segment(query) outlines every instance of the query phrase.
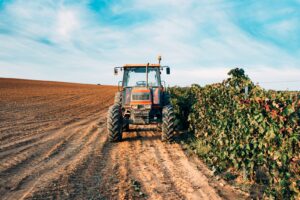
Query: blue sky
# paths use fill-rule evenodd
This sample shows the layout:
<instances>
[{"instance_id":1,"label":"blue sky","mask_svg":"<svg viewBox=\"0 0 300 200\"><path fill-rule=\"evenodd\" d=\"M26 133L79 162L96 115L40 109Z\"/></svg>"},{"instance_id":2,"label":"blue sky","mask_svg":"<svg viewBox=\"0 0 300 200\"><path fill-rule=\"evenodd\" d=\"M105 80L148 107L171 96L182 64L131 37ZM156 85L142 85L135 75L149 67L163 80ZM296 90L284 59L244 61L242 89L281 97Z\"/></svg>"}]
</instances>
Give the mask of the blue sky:
<instances>
[{"instance_id":1,"label":"blue sky","mask_svg":"<svg viewBox=\"0 0 300 200\"><path fill-rule=\"evenodd\" d=\"M235 1L231 0L83 0L0 0L0 77L9 77L64 81L90 83L116 84L121 77L113 77L113 67L122 65L126 63L137 63L156 62L157 55L162 55L162 64L171 66L171 76L163 76L170 85L188 85L192 83L203 85L220 81L226 78L228 70L235 67L242 67L254 82L258 82L265 88L300 90L300 0L265 0L261 1L247 0Z\"/></svg>"}]
</instances>

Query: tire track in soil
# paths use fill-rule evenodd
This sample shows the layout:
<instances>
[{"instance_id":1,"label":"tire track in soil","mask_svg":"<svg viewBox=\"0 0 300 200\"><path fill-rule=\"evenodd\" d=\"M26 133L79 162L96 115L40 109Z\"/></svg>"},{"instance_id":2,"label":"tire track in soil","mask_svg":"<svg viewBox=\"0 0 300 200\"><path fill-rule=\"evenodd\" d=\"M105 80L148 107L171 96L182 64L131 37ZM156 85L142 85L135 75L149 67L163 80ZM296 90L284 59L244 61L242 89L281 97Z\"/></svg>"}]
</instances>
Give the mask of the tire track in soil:
<instances>
[{"instance_id":1,"label":"tire track in soil","mask_svg":"<svg viewBox=\"0 0 300 200\"><path fill-rule=\"evenodd\" d=\"M100 192L102 196L108 199L211 199L215 200L224 199L242 199L246 197L235 191L230 186L226 186L227 195L220 197L218 185L211 185L211 181L207 177L207 172L203 173L198 167L195 162L191 162L179 145L175 143L169 144L161 142L160 137L160 133L147 128L143 128L135 131L123 133L123 141L112 144L107 144L107 157L102 161L106 163L99 176L103 177ZM208 172L209 170L203 164L199 166ZM198 158L197 162L201 162Z\"/></svg>"},{"instance_id":2,"label":"tire track in soil","mask_svg":"<svg viewBox=\"0 0 300 200\"><path fill-rule=\"evenodd\" d=\"M132 148L133 152L135 147L138 147L139 151L139 156L136 156L136 159L141 167L142 170L138 171L137 176L140 177L141 182L145 184L145 189L149 188L147 191L148 194L153 194L153 199L164 199L168 198L175 199L184 199L184 195L178 190L173 181L170 172L166 170L166 166L162 165L163 159L161 154L156 143L160 141L160 134L153 135L146 132L140 132L139 135L143 135L150 139L150 144L147 144L147 140L136 141L137 145ZM143 177L147 177L147 174L151 176L148 179L144 180ZM147 154L149 150L151 154ZM148 158L151 158L150 163ZM151 148L146 148L148 146Z\"/></svg>"}]
</instances>

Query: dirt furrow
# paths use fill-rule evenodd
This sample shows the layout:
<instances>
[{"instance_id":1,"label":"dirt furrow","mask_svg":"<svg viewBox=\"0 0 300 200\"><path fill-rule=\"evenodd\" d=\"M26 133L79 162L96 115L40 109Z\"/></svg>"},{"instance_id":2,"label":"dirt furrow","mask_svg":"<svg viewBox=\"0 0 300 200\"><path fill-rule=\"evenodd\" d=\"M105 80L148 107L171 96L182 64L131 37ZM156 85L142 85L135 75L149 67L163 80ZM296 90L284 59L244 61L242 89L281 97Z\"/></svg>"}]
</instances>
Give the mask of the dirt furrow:
<instances>
[{"instance_id":1,"label":"dirt furrow","mask_svg":"<svg viewBox=\"0 0 300 200\"><path fill-rule=\"evenodd\" d=\"M67 167L64 169L64 173L60 174L57 179L54 179L45 186L39 190L32 192L30 198L36 199L37 198L52 198L56 197L60 198L81 199L89 198L94 199L100 197L99 188L101 187L100 182L100 173L102 157L102 151L107 141L107 138L103 131L102 127L96 129L97 133L90 140L86 145L85 143L85 148L79 153L81 156L76 158L76 159L80 158L80 162L76 161L69 163Z\"/></svg>"},{"instance_id":2,"label":"dirt furrow","mask_svg":"<svg viewBox=\"0 0 300 200\"><path fill-rule=\"evenodd\" d=\"M29 144L31 145L35 145L35 142L40 143L41 141L48 140L55 138L55 134L59 134L66 131L63 130L78 126L83 126L89 123L90 123L91 117L87 118L89 119L79 120L77 119L79 118L72 119L65 122L63 122L63 125L57 126L52 126L48 131L43 129L41 130L37 129L35 133L32 133L24 135L18 138L6 143L1 143L0 148L0 154L11 149L16 149L19 147L25 146ZM92 115L94 120L95 119L102 115L103 115L103 111L96 115Z\"/></svg>"},{"instance_id":3,"label":"dirt furrow","mask_svg":"<svg viewBox=\"0 0 300 200\"><path fill-rule=\"evenodd\" d=\"M9 197L9 199L21 198L26 197L32 195L30 194L39 188L46 187L48 183L51 182L59 177L59 175L66 173L64 172L72 171L72 167L76 167L78 165L86 159L86 157L91 150L89 147L94 140L97 136L99 130L92 124L83 135L84 136L76 137L67 143L65 149L62 149L50 158L48 156L50 152L46 152L46 155L42 155L36 163L25 171L21 173L23 176L18 178L16 183L16 187L11 190L15 190L17 189L20 191L15 193L15 195ZM80 135L80 131L76 133Z\"/></svg>"}]
</instances>

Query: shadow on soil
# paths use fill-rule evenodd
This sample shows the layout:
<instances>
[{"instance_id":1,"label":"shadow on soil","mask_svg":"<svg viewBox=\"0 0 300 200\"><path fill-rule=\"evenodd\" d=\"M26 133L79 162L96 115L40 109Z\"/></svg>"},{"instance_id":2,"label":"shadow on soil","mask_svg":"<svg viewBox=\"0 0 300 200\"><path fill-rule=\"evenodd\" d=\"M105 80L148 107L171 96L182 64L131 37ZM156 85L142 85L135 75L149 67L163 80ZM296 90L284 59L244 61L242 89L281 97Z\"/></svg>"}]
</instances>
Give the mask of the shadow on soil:
<instances>
[{"instance_id":1,"label":"shadow on soil","mask_svg":"<svg viewBox=\"0 0 300 200\"><path fill-rule=\"evenodd\" d=\"M132 129L126 132L123 132L123 137L122 141L135 141L139 140L146 141L151 141L160 140L161 136L160 134L155 134L156 131L157 133L157 129L155 128L135 128L137 129ZM154 133L150 135L148 134L142 134L145 132L154 132Z\"/></svg>"},{"instance_id":2,"label":"shadow on soil","mask_svg":"<svg viewBox=\"0 0 300 200\"><path fill-rule=\"evenodd\" d=\"M137 128L133 128L127 131L128 132L142 132L153 131L157 131L157 128L147 127L139 127Z\"/></svg>"}]
</instances>

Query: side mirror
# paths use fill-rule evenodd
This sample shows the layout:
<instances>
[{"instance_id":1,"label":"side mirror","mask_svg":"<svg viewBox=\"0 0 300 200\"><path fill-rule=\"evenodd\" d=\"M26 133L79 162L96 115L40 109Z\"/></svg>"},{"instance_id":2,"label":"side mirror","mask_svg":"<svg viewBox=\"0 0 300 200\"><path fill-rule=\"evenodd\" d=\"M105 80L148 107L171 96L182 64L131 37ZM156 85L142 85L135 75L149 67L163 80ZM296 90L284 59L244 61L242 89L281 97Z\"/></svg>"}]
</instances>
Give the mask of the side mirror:
<instances>
[{"instance_id":1,"label":"side mirror","mask_svg":"<svg viewBox=\"0 0 300 200\"><path fill-rule=\"evenodd\" d=\"M170 72L170 68L168 66L166 69L166 74L168 74L169 76Z\"/></svg>"},{"instance_id":2,"label":"side mirror","mask_svg":"<svg viewBox=\"0 0 300 200\"><path fill-rule=\"evenodd\" d=\"M114 75L118 75L118 69L116 68L114 68Z\"/></svg>"}]
</instances>

